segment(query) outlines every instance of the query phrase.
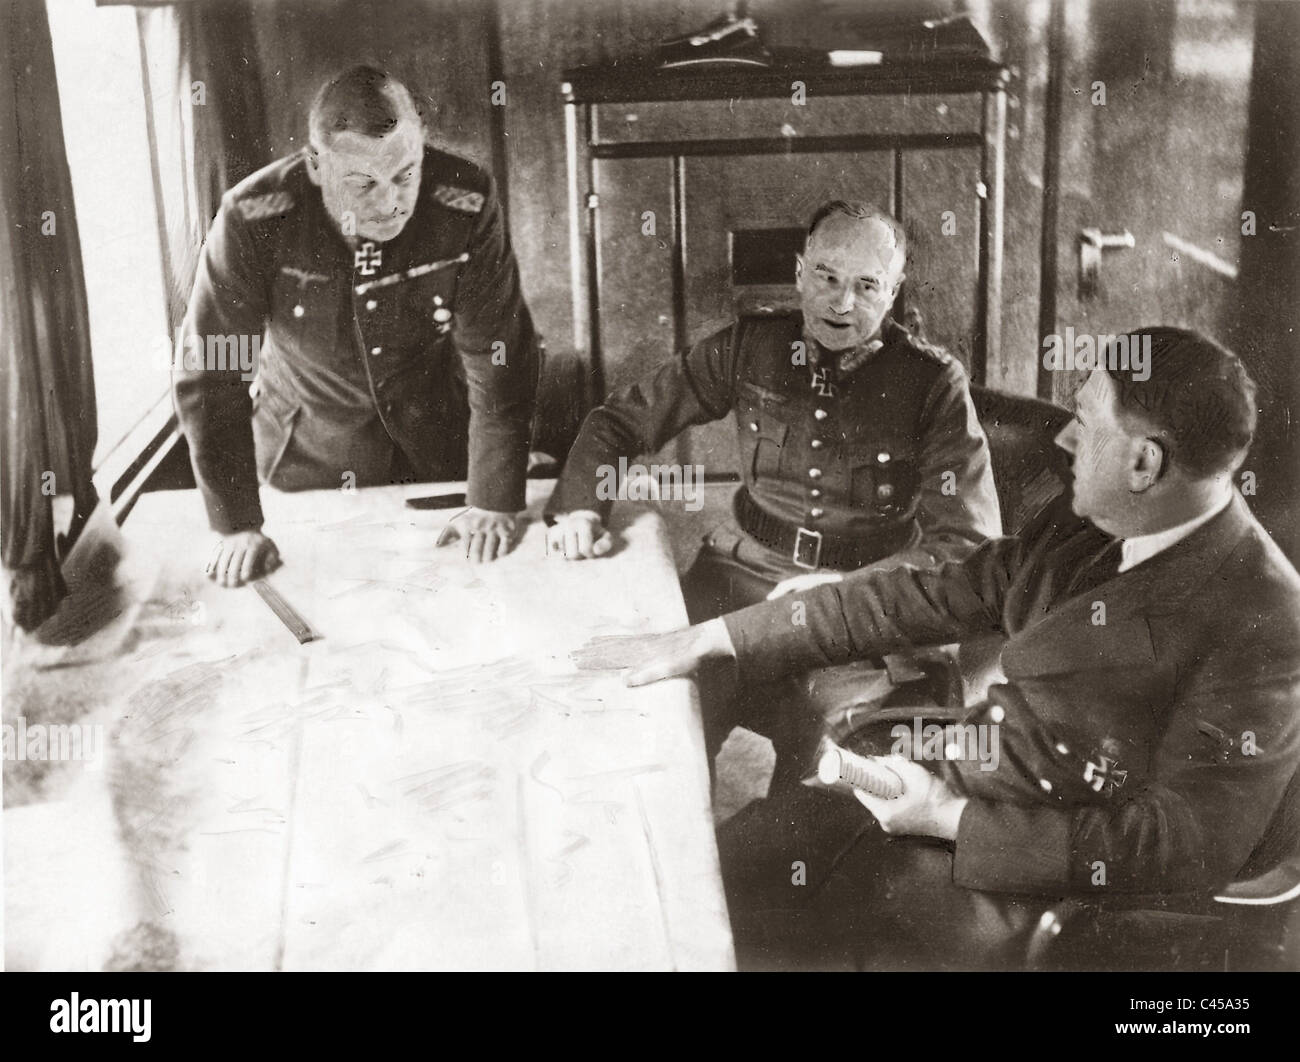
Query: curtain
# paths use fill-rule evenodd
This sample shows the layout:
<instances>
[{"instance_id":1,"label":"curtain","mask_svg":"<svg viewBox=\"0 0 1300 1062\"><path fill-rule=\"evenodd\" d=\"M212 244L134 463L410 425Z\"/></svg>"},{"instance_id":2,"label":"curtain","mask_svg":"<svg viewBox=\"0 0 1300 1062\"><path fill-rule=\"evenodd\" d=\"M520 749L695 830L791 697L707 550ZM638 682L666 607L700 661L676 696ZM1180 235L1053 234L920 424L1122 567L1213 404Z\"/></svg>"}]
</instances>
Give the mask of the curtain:
<instances>
[{"instance_id":1,"label":"curtain","mask_svg":"<svg viewBox=\"0 0 1300 1062\"><path fill-rule=\"evenodd\" d=\"M211 0L137 11L140 39L150 80L147 94L154 102L151 120L152 145L159 173L160 213L164 225L170 325L173 329L184 315L203 242L225 191L271 160L257 50L249 4L243 0Z\"/></svg>"},{"instance_id":2,"label":"curtain","mask_svg":"<svg viewBox=\"0 0 1300 1062\"><path fill-rule=\"evenodd\" d=\"M48 22L42 0L13 0L0 7L0 209L5 233L0 245L0 360L4 422L0 468L0 553L6 577L9 615L21 628L32 630L54 613L67 591L58 567L52 495L71 495L74 501L73 530L88 518L96 500L90 468L98 433L85 286Z\"/></svg>"}]
</instances>

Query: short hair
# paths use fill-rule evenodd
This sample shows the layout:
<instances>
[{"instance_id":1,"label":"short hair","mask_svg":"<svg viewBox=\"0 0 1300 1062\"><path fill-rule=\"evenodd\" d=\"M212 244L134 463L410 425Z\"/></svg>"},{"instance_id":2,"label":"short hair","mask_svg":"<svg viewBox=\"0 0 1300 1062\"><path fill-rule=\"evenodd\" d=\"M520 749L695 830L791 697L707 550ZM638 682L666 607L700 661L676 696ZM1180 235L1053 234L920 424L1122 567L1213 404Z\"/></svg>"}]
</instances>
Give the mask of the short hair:
<instances>
[{"instance_id":1,"label":"short hair","mask_svg":"<svg viewBox=\"0 0 1300 1062\"><path fill-rule=\"evenodd\" d=\"M1116 386L1118 409L1138 418L1154 430L1168 461L1200 479L1237 468L1250 446L1256 426L1256 386L1237 355L1215 341L1194 331L1169 327L1148 327L1129 333L1128 344L1150 342L1150 371L1143 380L1135 380L1131 369L1120 368L1118 358L1102 362ZM1117 339L1109 341L1107 354Z\"/></svg>"},{"instance_id":2,"label":"short hair","mask_svg":"<svg viewBox=\"0 0 1300 1062\"><path fill-rule=\"evenodd\" d=\"M860 220L874 219L883 222L893 232L895 248L902 252L905 262L907 245L905 232L902 225L892 214L864 201L836 199L824 203L813 215L807 230L806 243L811 240L820 224L828 217L834 214L840 214Z\"/></svg>"},{"instance_id":3,"label":"short hair","mask_svg":"<svg viewBox=\"0 0 1300 1062\"><path fill-rule=\"evenodd\" d=\"M316 93L309 111L309 129L311 144L325 148L336 133L350 131L374 138L385 136L413 111L419 118L419 111L413 96L405 86L383 70L367 65L359 65L337 73L326 81Z\"/></svg>"}]
</instances>

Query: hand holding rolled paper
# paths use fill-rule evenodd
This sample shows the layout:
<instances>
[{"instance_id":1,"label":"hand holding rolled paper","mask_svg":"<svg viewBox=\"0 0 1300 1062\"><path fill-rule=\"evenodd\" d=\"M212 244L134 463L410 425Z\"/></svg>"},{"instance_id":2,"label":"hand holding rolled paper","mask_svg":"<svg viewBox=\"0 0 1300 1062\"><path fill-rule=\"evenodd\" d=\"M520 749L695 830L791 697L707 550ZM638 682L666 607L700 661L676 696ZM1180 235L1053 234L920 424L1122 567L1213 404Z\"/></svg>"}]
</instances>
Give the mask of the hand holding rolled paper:
<instances>
[{"instance_id":1,"label":"hand holding rolled paper","mask_svg":"<svg viewBox=\"0 0 1300 1062\"><path fill-rule=\"evenodd\" d=\"M887 799L897 798L905 787L899 775L878 757L865 757L834 745L825 751L819 761L817 774L820 781L826 785L844 783L875 796Z\"/></svg>"}]
</instances>

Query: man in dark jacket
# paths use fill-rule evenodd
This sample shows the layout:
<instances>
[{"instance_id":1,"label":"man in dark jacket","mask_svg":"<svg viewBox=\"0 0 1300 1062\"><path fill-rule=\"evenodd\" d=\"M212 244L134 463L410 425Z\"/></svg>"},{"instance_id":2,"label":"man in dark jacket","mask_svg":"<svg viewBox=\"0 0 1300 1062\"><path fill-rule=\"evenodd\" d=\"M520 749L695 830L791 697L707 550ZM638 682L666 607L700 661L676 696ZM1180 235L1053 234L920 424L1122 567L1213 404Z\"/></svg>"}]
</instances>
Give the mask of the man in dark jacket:
<instances>
[{"instance_id":1,"label":"man in dark jacket","mask_svg":"<svg viewBox=\"0 0 1300 1062\"><path fill-rule=\"evenodd\" d=\"M752 682L918 644L945 643L992 630L1008 635L1001 661L1006 680L965 722L998 732L1001 756L995 766L961 754L934 766L917 744L884 761L903 783L894 799L857 794L873 817L852 816L853 802L821 792L786 796L782 807L756 806L722 831L722 853L739 938L762 941L794 931L859 946L889 941L934 963L988 964L1000 944L1061 896L1208 890L1268 867L1282 856L1268 826L1300 761L1300 577L1250 513L1233 481L1251 441L1255 417L1254 387L1237 357L1196 333L1157 327L1127 339L1151 344L1149 379L1115 368L1096 368L1078 395L1075 418L1057 439L1073 460L1073 495L1048 509L1019 536L991 540L964 561L938 569L869 573L658 638L609 640L584 652L586 666L633 666L633 684L686 673L705 658L730 656ZM791 865L806 866L806 884L792 884Z\"/></svg>"},{"instance_id":2,"label":"man in dark jacket","mask_svg":"<svg viewBox=\"0 0 1300 1062\"><path fill-rule=\"evenodd\" d=\"M472 560L491 560L511 547L517 512L523 508L529 432L537 379L537 343L492 182L479 167L426 145L422 121L405 86L372 67L355 67L326 82L311 106L309 147L254 174L226 194L205 246L185 324L186 349L174 372L174 398L212 526L222 536L207 570L223 584L235 586L280 563L274 544L263 532L258 480L283 489L348 488L421 479L468 479L468 511L450 523L439 544L461 538ZM260 347L252 388L250 358L230 354Z\"/></svg>"}]
</instances>

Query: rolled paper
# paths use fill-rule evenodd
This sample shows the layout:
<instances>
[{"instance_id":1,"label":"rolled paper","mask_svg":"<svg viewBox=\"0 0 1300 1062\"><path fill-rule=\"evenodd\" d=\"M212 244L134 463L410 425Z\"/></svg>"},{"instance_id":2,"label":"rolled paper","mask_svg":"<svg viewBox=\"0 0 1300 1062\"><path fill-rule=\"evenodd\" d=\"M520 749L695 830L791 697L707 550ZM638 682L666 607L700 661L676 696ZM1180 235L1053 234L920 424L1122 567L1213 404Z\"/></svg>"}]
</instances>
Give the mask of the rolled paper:
<instances>
[{"instance_id":1,"label":"rolled paper","mask_svg":"<svg viewBox=\"0 0 1300 1062\"><path fill-rule=\"evenodd\" d=\"M818 778L825 785L842 782L879 797L890 799L898 797L903 792L903 783L898 774L874 757L864 757L838 747L825 751L818 764Z\"/></svg>"}]
</instances>

